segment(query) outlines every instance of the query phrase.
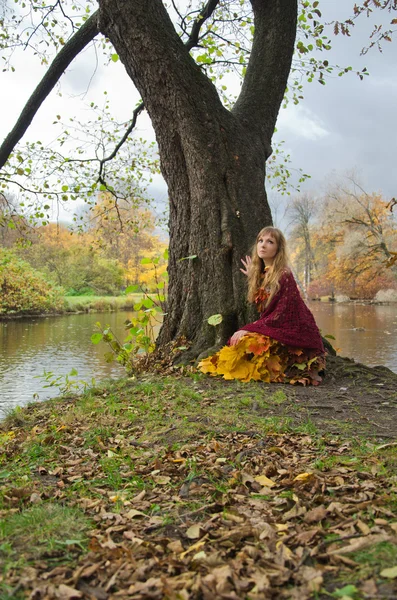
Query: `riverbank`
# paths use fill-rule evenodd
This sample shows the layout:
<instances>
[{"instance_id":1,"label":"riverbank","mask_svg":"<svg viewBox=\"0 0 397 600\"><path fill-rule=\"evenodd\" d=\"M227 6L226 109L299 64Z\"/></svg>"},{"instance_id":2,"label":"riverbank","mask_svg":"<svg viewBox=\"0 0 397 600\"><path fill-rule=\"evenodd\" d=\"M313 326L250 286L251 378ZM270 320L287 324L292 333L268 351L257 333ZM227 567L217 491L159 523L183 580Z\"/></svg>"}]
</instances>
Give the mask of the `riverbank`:
<instances>
[{"instance_id":1,"label":"riverbank","mask_svg":"<svg viewBox=\"0 0 397 600\"><path fill-rule=\"evenodd\" d=\"M24 313L0 314L0 320L9 320L25 318L36 318L52 316L61 316L67 314L77 314L95 312L112 312L124 310L134 310L134 305L142 298L142 294L130 294L127 296L64 296L64 308L55 312L37 313Z\"/></svg>"},{"instance_id":2,"label":"riverbank","mask_svg":"<svg viewBox=\"0 0 397 600\"><path fill-rule=\"evenodd\" d=\"M133 310L136 303L142 299L142 294L139 293L126 296L64 296L64 308L55 312L37 313L26 313L0 314L0 321L27 318L38 318L52 316L58 316L68 314L77 314L95 312L101 313L106 312L114 312L124 310ZM325 304L346 305L366 305L387 306L397 304L397 301L383 301L359 299L335 300L330 297L310 298L310 302Z\"/></svg>"},{"instance_id":3,"label":"riverbank","mask_svg":"<svg viewBox=\"0 0 397 600\"><path fill-rule=\"evenodd\" d=\"M330 357L325 382L317 388L226 382L196 374L162 377L149 374L100 386L79 397L60 398L14 411L1 425L0 438L2 445L0 475L2 482L0 556L4 571L0 584L0 598L19 600L26 597L115 600L119 598L201 598L205 597L322 599L346 596L356 599L396 597L397 531L397 493L395 472L397 460L397 375L384 368L371 369L345 359Z\"/></svg>"}]
</instances>

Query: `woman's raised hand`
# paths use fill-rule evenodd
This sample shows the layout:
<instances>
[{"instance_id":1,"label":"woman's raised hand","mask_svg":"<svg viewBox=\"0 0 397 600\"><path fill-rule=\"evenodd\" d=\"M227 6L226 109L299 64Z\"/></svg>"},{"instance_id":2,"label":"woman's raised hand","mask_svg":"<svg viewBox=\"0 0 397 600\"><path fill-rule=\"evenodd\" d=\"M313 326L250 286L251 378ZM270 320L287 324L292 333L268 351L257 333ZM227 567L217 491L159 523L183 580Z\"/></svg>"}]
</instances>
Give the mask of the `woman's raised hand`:
<instances>
[{"instance_id":1,"label":"woman's raised hand","mask_svg":"<svg viewBox=\"0 0 397 600\"><path fill-rule=\"evenodd\" d=\"M237 344L241 338L249 333L248 331L244 330L238 330L240 331L235 332L231 338L230 339L230 346L233 346Z\"/></svg>"},{"instance_id":2,"label":"woman's raised hand","mask_svg":"<svg viewBox=\"0 0 397 600\"><path fill-rule=\"evenodd\" d=\"M246 255L245 258L242 258L241 261L244 267L245 268L240 268L240 270L244 275L248 276L252 265L252 260L250 256Z\"/></svg>"}]
</instances>

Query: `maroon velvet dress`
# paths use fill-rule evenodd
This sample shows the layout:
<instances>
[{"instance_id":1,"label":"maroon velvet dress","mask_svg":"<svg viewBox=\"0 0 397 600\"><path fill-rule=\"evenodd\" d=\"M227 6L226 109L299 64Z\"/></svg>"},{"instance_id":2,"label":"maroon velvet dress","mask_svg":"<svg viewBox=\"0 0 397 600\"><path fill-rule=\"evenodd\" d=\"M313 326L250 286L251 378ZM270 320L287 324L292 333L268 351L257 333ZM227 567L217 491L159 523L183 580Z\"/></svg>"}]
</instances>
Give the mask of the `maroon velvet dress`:
<instances>
[{"instance_id":1,"label":"maroon velvet dress","mask_svg":"<svg viewBox=\"0 0 397 600\"><path fill-rule=\"evenodd\" d=\"M259 319L240 328L250 333L241 338L235 346L225 346L216 354L201 361L198 367L204 372L213 375L221 375L226 379L238 379L242 381L259 380L270 382L285 382L317 385L322 381L319 373L325 369L325 352L320 333L311 312L304 302L291 272L286 270L280 280L280 288L267 307L264 308L268 295L265 289L259 288L255 301L260 314Z\"/></svg>"}]
</instances>

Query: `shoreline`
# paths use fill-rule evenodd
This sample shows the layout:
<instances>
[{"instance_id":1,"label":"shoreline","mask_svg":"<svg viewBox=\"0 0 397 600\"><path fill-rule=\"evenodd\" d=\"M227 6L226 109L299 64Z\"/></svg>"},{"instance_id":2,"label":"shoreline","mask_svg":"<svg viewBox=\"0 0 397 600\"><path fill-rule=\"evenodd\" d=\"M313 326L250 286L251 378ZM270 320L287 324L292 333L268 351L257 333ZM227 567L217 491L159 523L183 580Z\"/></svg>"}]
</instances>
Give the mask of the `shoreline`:
<instances>
[{"instance_id":1,"label":"shoreline","mask_svg":"<svg viewBox=\"0 0 397 600\"><path fill-rule=\"evenodd\" d=\"M109 313L130 310L134 311L134 304L136 300L131 303L117 305L119 304L112 302L108 302L103 308L93 307L87 302L87 309L80 310L66 309L62 312L30 313L4 314L0 314L0 322L4 321L17 320L27 318L40 318L62 316L93 313ZM313 298L306 301L324 304L347 305L353 304L362 305L369 305L382 306L397 305L397 301L379 301L363 299L358 299L342 301L339 302L331 299L327 300L323 300L319 298Z\"/></svg>"}]
</instances>

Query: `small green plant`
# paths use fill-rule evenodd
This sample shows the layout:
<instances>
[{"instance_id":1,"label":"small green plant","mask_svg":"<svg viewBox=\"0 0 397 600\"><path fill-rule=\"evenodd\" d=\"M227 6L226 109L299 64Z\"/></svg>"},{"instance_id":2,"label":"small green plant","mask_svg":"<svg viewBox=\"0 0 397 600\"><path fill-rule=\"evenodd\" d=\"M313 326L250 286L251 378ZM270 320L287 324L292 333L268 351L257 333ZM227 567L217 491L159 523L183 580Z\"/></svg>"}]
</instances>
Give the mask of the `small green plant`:
<instances>
[{"instance_id":1,"label":"small green plant","mask_svg":"<svg viewBox=\"0 0 397 600\"><path fill-rule=\"evenodd\" d=\"M96 385L95 378L93 378L88 382L82 379L75 379L78 375L78 371L73 368L68 374L62 375L57 375L50 371L44 370L43 374L35 377L45 383L44 388L57 387L59 391L63 396L71 393L77 393L79 394L86 391L89 387L93 387ZM38 395L34 394L34 399L38 399Z\"/></svg>"},{"instance_id":2,"label":"small green plant","mask_svg":"<svg viewBox=\"0 0 397 600\"><path fill-rule=\"evenodd\" d=\"M111 362L115 359L125 367L128 373L132 373L134 369L134 360L139 353L148 355L154 351L155 345L156 330L161 323L166 310L166 288L168 277L168 272L160 273L160 268L168 259L168 249L162 255L154 258L143 258L140 264L150 266L154 272L152 287L142 284L130 285L125 291L125 295L140 293L142 297L133 306L136 315L132 320L127 320L125 324L128 334L124 341L120 341L109 326L103 327L100 322L95 323L100 333L94 333L91 337L92 344L97 344L102 341L106 342L110 348L110 352L105 354L106 362Z\"/></svg>"}]
</instances>

